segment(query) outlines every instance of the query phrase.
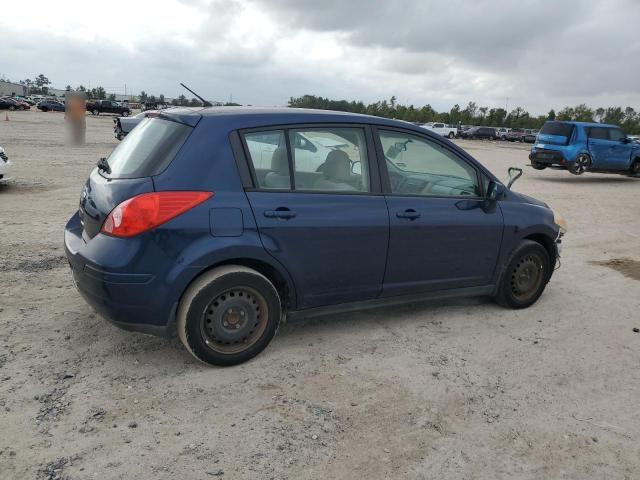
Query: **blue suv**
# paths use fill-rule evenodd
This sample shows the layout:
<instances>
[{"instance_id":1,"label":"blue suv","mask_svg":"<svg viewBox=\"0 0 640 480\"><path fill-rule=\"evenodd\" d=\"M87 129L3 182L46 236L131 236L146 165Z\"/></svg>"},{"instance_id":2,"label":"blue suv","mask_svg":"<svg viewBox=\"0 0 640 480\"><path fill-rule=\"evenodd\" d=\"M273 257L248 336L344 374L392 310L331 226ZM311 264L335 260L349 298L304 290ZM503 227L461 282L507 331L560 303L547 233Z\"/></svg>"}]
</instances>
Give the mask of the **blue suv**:
<instances>
[{"instance_id":1,"label":"blue suv","mask_svg":"<svg viewBox=\"0 0 640 480\"><path fill-rule=\"evenodd\" d=\"M597 123L558 121L549 121L544 124L537 137L536 143L532 147L529 157L532 167L537 170L542 170L548 167L566 169L578 176L588 171L595 172L615 173L633 176L640 176L640 145L634 142L617 126Z\"/></svg>"},{"instance_id":2,"label":"blue suv","mask_svg":"<svg viewBox=\"0 0 640 480\"><path fill-rule=\"evenodd\" d=\"M197 358L209 364L226 365L241 363L262 351L274 336L281 319L410 302L423 299L471 295L493 296L500 304L513 308L529 307L540 297L555 267L565 222L542 202L510 190L467 153L444 138L411 124L375 117L326 111L213 107L202 109L171 109L148 115L91 173L82 192L79 208L65 227L65 249L79 293L104 317L126 329L167 336L176 331L185 346Z\"/></svg>"}]
</instances>

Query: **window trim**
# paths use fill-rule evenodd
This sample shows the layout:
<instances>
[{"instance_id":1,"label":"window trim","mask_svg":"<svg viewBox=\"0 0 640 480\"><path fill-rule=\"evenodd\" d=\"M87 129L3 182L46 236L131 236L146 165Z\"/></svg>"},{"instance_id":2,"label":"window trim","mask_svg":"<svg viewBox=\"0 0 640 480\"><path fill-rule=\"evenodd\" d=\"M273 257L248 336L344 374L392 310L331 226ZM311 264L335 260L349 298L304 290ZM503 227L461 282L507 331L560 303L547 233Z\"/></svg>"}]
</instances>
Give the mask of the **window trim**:
<instances>
[{"instance_id":1,"label":"window trim","mask_svg":"<svg viewBox=\"0 0 640 480\"><path fill-rule=\"evenodd\" d=\"M486 199L486 190L484 187L481 175L483 173L491 180L493 176L484 171L477 165L453 149L448 145L437 138L432 138L431 136L393 126L379 125L372 125L372 131L377 151L378 165L381 174L382 188L385 196L416 198L431 199L429 198L440 199L444 198L449 199L482 200ZM451 196L447 195L434 195L404 194L392 192L389 175L383 148L381 143L379 130L396 132L417 137L426 142L434 143L443 148L473 169L476 175L476 183L481 192L481 195L470 196L470 195Z\"/></svg>"},{"instance_id":2,"label":"window trim","mask_svg":"<svg viewBox=\"0 0 640 480\"><path fill-rule=\"evenodd\" d=\"M243 187L246 192L291 193L349 195L383 195L382 186L374 140L370 125L362 123L338 123L334 122L322 123L312 122L314 123L300 123L269 125L236 130L243 151L234 149L234 155L242 157L245 168L249 171L251 182L243 178ZM297 130L330 129L331 128L355 128L363 131L366 148L367 159L369 166L369 191L314 190L300 189L295 189L295 176L290 138L290 130ZM272 131L281 129L285 134L290 177L290 189L270 189L258 186L257 178L246 140L246 135L251 133Z\"/></svg>"}]
</instances>

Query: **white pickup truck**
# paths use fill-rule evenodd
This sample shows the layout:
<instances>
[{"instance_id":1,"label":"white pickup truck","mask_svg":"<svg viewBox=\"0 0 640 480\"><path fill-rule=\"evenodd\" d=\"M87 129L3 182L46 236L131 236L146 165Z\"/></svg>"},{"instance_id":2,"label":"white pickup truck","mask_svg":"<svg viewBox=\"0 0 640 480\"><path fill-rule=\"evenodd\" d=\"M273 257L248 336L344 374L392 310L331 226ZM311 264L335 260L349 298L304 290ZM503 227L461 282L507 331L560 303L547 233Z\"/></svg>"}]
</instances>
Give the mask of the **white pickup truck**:
<instances>
[{"instance_id":1,"label":"white pickup truck","mask_svg":"<svg viewBox=\"0 0 640 480\"><path fill-rule=\"evenodd\" d=\"M452 139L456 136L457 132L457 126L449 125L442 123L431 122L426 124L422 125L422 127L433 132L445 137Z\"/></svg>"}]
</instances>

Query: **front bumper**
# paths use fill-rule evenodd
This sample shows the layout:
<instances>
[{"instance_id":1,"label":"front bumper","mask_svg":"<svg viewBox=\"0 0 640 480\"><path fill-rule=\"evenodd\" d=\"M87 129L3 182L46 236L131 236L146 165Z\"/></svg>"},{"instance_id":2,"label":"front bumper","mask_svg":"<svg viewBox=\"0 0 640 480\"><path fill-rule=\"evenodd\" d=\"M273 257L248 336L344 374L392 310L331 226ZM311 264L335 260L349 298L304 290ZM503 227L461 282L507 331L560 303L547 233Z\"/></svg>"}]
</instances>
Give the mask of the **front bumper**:
<instances>
[{"instance_id":1,"label":"front bumper","mask_svg":"<svg viewBox=\"0 0 640 480\"><path fill-rule=\"evenodd\" d=\"M154 273L122 273L99 263L108 263L102 257L109 248L100 248L90 244L97 240L105 243L120 240L107 237L99 239L95 238L86 243L82 236L82 226L77 212L69 221L65 229L64 239L66 255L72 271L74 282L80 294L91 307L104 318L123 329L166 337L171 335L172 321L177 304L167 300L162 283Z\"/></svg>"}]
</instances>

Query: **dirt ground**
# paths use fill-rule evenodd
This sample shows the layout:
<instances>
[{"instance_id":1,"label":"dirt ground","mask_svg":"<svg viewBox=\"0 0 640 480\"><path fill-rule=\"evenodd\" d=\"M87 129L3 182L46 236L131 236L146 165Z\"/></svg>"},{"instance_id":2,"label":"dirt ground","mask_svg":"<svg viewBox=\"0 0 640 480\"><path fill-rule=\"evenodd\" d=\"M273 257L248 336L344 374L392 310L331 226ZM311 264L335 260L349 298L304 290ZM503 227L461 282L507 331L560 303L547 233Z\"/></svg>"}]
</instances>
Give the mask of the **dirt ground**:
<instances>
[{"instance_id":1,"label":"dirt ground","mask_svg":"<svg viewBox=\"0 0 640 480\"><path fill-rule=\"evenodd\" d=\"M13 180L0 189L0 479L208 479L401 479L623 479L640 478L640 332L640 285L637 263L640 259L640 179L594 174L577 177L561 171L533 171L527 164L527 146L489 142L459 142L503 179L509 165L524 166L525 174L513 188L542 199L563 214L569 223L561 265L539 302L525 311L508 311L485 299L461 299L297 321L283 325L272 344L257 359L233 368L210 368L194 361L178 342L121 331L95 315L75 291L64 256L62 240L64 224L77 207L82 185L97 159L113 149L112 116L88 117L87 145L81 148L65 147L62 113L10 112L10 122L0 118L0 142L14 163Z\"/></svg>"}]
</instances>

